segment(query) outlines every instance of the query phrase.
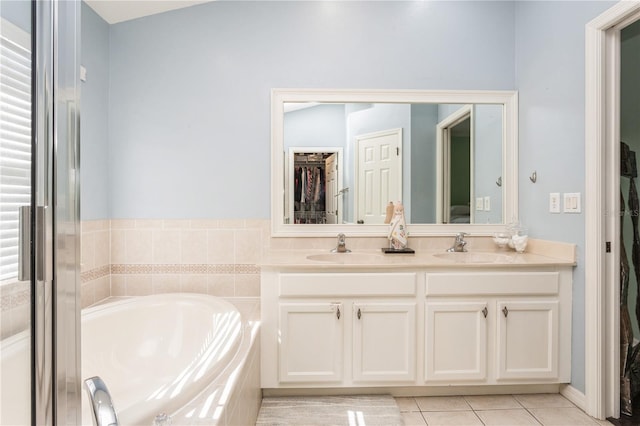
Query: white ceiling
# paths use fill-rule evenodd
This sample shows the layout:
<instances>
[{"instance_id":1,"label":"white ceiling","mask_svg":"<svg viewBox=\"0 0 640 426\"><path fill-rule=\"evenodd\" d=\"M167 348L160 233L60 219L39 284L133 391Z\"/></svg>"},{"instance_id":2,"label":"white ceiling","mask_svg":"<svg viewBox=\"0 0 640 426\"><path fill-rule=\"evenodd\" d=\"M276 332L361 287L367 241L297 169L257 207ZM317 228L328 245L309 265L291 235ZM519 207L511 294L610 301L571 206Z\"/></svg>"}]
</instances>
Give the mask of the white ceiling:
<instances>
[{"instance_id":1,"label":"white ceiling","mask_svg":"<svg viewBox=\"0 0 640 426\"><path fill-rule=\"evenodd\" d=\"M86 3L99 15L110 24L112 24L151 15L204 3L215 0L85 0Z\"/></svg>"}]
</instances>

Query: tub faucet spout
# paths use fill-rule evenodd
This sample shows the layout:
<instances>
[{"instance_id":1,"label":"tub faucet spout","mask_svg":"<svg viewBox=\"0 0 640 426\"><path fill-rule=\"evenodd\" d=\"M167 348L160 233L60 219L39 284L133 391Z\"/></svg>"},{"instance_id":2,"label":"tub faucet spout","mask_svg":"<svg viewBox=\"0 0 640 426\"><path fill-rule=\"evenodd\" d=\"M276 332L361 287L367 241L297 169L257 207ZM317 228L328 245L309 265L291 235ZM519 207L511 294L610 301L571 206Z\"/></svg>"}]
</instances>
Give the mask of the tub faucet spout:
<instances>
[{"instance_id":1,"label":"tub faucet spout","mask_svg":"<svg viewBox=\"0 0 640 426\"><path fill-rule=\"evenodd\" d=\"M351 252L351 250L347 249L346 246L346 240L345 242L346 237L344 233L339 233L337 237L338 239L337 245L334 249L330 250L335 253L344 253Z\"/></svg>"},{"instance_id":2,"label":"tub faucet spout","mask_svg":"<svg viewBox=\"0 0 640 426\"><path fill-rule=\"evenodd\" d=\"M114 406L109 392L106 385L100 377L96 376L85 380L84 382L86 391L87 391L91 405L94 424L96 426L118 426L119 424Z\"/></svg>"}]
</instances>

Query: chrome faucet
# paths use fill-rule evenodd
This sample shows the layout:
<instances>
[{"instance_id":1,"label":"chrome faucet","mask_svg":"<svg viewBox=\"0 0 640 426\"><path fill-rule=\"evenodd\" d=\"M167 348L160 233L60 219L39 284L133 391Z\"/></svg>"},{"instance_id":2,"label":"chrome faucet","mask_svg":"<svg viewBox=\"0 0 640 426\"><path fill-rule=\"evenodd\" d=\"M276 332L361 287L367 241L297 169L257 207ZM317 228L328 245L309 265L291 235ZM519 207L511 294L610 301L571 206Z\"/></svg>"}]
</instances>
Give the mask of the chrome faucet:
<instances>
[{"instance_id":1,"label":"chrome faucet","mask_svg":"<svg viewBox=\"0 0 640 426\"><path fill-rule=\"evenodd\" d=\"M110 394L105 384L101 378L97 376L85 380L84 383L91 403L94 425L97 426L118 426L119 424L115 408L114 408Z\"/></svg>"},{"instance_id":2,"label":"chrome faucet","mask_svg":"<svg viewBox=\"0 0 640 426\"><path fill-rule=\"evenodd\" d=\"M464 239L464 237L469 234L467 234L463 232L461 232L456 235L454 245L448 249L447 248L447 252L467 252L466 247L465 247L467 243Z\"/></svg>"},{"instance_id":3,"label":"chrome faucet","mask_svg":"<svg viewBox=\"0 0 640 426\"><path fill-rule=\"evenodd\" d=\"M346 238L345 234L341 233L339 233L337 237L337 245L333 250L332 248L331 252L336 253L345 253L350 252L352 251L346 248L346 243L345 238Z\"/></svg>"}]
</instances>

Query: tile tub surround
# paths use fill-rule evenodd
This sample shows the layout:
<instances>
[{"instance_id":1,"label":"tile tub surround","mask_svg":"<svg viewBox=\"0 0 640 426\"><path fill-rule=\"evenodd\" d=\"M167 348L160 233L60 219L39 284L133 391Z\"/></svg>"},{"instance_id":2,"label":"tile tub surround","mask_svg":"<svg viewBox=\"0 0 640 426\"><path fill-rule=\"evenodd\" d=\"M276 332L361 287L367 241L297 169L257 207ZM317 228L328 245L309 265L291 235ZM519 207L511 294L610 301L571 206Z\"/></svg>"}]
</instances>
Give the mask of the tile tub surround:
<instances>
[{"instance_id":1,"label":"tile tub surround","mask_svg":"<svg viewBox=\"0 0 640 426\"><path fill-rule=\"evenodd\" d=\"M269 243L270 222L266 220L169 220L144 219L140 220L102 220L82 222L82 306L86 307L108 297L146 295L169 292L195 292L225 297L259 297L259 264L265 244Z\"/></svg>"}]
</instances>

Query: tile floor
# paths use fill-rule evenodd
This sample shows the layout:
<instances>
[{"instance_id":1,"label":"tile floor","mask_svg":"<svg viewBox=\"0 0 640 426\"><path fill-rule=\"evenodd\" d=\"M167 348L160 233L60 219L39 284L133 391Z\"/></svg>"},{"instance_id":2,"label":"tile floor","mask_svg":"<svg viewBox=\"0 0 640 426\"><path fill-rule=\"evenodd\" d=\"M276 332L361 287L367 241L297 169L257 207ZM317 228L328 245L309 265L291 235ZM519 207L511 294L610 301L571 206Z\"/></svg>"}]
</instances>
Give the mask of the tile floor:
<instances>
[{"instance_id":1,"label":"tile floor","mask_svg":"<svg viewBox=\"0 0 640 426\"><path fill-rule=\"evenodd\" d=\"M489 426L498 425L512 426L523 425L555 425L560 426L599 425L611 425L611 423L594 419L587 415L560 394L535 394L531 395L495 395L461 396L413 397L395 397L406 426L439 425Z\"/></svg>"}]
</instances>

